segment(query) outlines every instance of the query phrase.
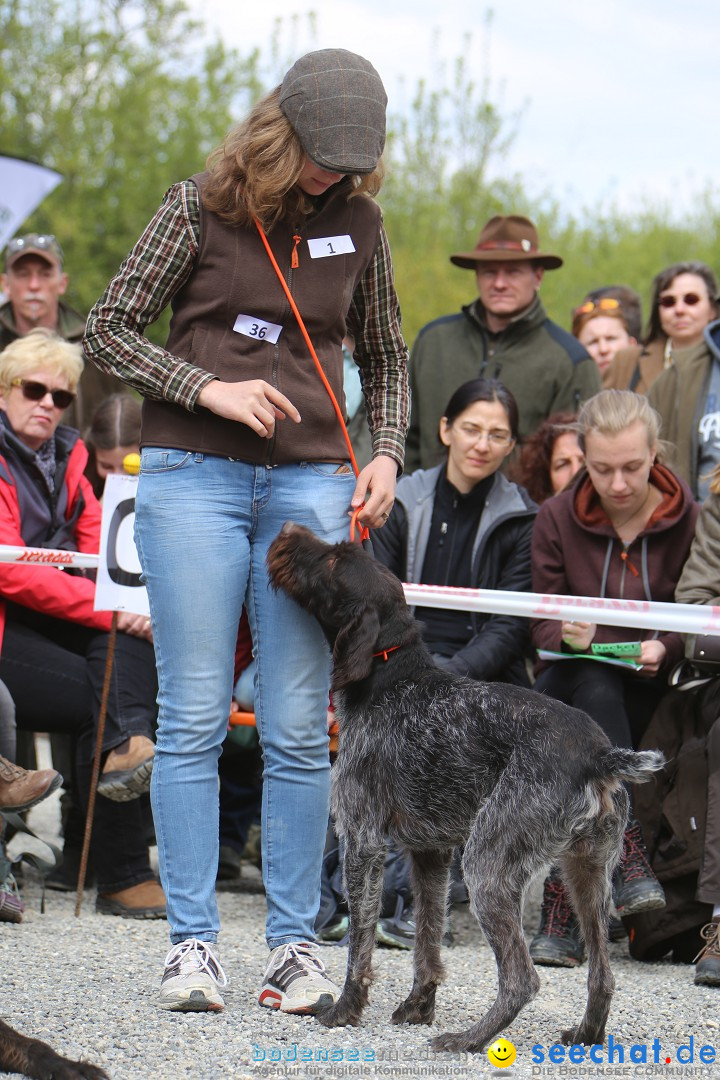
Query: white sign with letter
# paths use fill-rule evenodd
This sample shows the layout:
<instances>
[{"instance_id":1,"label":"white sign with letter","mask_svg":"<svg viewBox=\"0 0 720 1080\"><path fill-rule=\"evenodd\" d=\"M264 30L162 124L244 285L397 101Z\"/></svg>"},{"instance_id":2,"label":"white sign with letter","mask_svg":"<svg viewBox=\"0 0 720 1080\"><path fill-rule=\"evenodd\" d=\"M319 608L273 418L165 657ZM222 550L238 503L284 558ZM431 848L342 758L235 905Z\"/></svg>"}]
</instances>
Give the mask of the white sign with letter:
<instances>
[{"instance_id":1,"label":"white sign with letter","mask_svg":"<svg viewBox=\"0 0 720 1080\"><path fill-rule=\"evenodd\" d=\"M141 569L133 534L135 514L135 499L138 481L137 476L114 474L107 477L104 490L100 549L94 606L96 610L124 611L140 615L149 616L149 603L146 589L140 580Z\"/></svg>"}]
</instances>

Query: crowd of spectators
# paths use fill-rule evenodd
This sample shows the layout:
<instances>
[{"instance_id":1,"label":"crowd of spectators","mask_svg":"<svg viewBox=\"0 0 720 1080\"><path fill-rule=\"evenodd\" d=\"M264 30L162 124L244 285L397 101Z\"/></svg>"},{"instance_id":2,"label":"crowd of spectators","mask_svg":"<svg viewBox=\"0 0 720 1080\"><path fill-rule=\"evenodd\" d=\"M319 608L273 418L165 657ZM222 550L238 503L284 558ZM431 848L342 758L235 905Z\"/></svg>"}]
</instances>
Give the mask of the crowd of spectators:
<instances>
[{"instance_id":1,"label":"crowd of spectators","mask_svg":"<svg viewBox=\"0 0 720 1080\"><path fill-rule=\"evenodd\" d=\"M403 581L448 586L717 605L720 600L720 299L712 269L688 260L661 269L650 286L650 313L643 333L640 296L625 285L601 285L579 298L565 329L549 318L539 296L544 274L562 268L563 258L544 249L533 221L519 214L497 215L483 226L474 249L449 255L454 267L473 271L477 293L459 313L440 315L418 332L408 360L411 412L406 417L405 358L384 230L374 210L356 231L366 268L347 282L347 296L315 328L334 362L332 377L358 433L376 555ZM271 640L276 635L302 636L306 653L321 649L320 633L259 600L251 585L236 594L218 579L214 605L226 604L220 665L203 656L204 621L178 606L178 587L158 585L169 536L182 558L184 522L203 500L216 499L207 465L165 522L161 477L142 510L154 595L153 618L119 613L91 851L98 912L132 918L168 918L175 927L160 1002L167 1008L221 1009L224 974L213 951L218 927L214 903L191 901L179 870L201 860L203 888L240 873L244 844L263 807L263 852L272 952L259 1003L307 1012L336 992L315 952L312 917L326 811L325 742L313 718L313 841L302 861L278 840L277 814L298 841L309 821L267 789L274 782L285 799L292 784L283 774L285 715L294 716L294 702L269 692L270 677L286 667L286 698L301 692ZM85 349L103 368L83 361L80 342L86 322L61 299L69 283L56 237L29 232L7 246L0 312L0 544L98 552L105 478L147 445L177 447L143 471L157 473L222 454L222 486L230 486L233 417L254 431L244 450L254 474L281 419L283 435L300 421L291 400L270 387L250 422L220 400L218 389L237 382L227 364L220 379L206 355L196 368L184 342L218 281L212 258L198 254L199 196L211 208L227 195L220 156L214 173L177 185L146 236L92 313ZM595 623L462 613L427 607L415 612L438 665L465 677L526 685L584 710L617 746L661 745L677 755L681 712L703 746L701 843L678 872L668 854L667 821L660 812L661 784L635 801L613 889L612 937L629 934L633 957L696 960L694 982L720 987L720 737L715 708L720 678L706 658L698 681L698 642L658 628L637 633ZM65 871L48 877L50 887L74 887L111 632L111 613L95 610L93 573L0 563L0 811L24 811L63 785ZM370 65L362 68L376 138L342 162L296 109L295 95L308 93L303 65L286 75L287 93L264 103L252 122L285 124L288 145L320 139L297 181L297 202L280 201L267 227L292 234L293 214L328 215L326 234L342 241L354 209L371 203L341 188L345 173L371 193L384 132L384 92ZM552 868L545 883L540 926L529 947L535 963L571 967L584 961L583 944L559 874ZM341 510L359 495L334 436L305 437L299 427L299 445L277 463L307 480L306 457L326 470L307 487L308 508L325 508L330 485ZM170 700L187 669L186 695L209 696L190 676L204 661L217 676L211 695L224 719L202 746L191 729L163 742ZM145 343L146 306L123 308L132 274L159 309L182 289L188 326L175 314L172 342L185 367L171 373L165 352ZM162 885L151 868L150 848L155 839L148 795L162 768L172 779L165 845L179 857L161 859ZM165 232L184 216L185 265L160 296L153 293ZM192 845L193 816L174 815L184 784L181 768L205 791L202 859ZM234 710L258 714L257 731L222 739L231 693L228 661L244 605L236 646ZM3 846L0 855L0 921L22 921L23 899ZM221 248L249 223L210 209L204 219ZM379 305L378 277L385 274L384 337L380 346L357 296ZM31 736L42 731L52 735L54 769L36 770ZM306 655L314 714L327 696L326 657L316 670ZM302 1000L289 990L297 969L319 990ZM410 886L401 904L407 943L413 939ZM231 342L239 361L252 331L240 329ZM297 371L288 385L315 408ZM253 517L247 521L250 553L260 544ZM331 85L336 70L319 67L318 85ZM252 222L251 257L265 271ZM325 533L334 539L344 519L339 509ZM173 642L159 664L158 637ZM183 670L167 676L170 650ZM257 652L266 616L274 625ZM229 503L226 520L235 528L236 506ZM219 811L215 765L221 752ZM324 197L337 184L345 199ZM295 733L292 754L306 754Z\"/></svg>"}]
</instances>

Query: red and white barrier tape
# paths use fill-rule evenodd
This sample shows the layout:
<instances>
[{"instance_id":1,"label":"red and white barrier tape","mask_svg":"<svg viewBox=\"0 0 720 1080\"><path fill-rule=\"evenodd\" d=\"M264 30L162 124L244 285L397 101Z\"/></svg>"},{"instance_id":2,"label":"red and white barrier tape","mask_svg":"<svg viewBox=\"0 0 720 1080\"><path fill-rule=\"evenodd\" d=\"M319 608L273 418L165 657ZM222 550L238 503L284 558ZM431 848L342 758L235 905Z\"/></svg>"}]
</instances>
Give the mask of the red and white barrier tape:
<instances>
[{"instance_id":1,"label":"red and white barrier tape","mask_svg":"<svg viewBox=\"0 0 720 1080\"><path fill-rule=\"evenodd\" d=\"M686 633L720 635L720 607L602 598L546 595L533 593L404 584L406 600L411 605L543 619L587 621L607 625ZM0 545L0 562L54 566L74 566L96 568L100 559L97 554L47 549Z\"/></svg>"},{"instance_id":2,"label":"red and white barrier tape","mask_svg":"<svg viewBox=\"0 0 720 1080\"><path fill-rule=\"evenodd\" d=\"M700 634L720 634L720 607L696 605L586 597L560 596L493 590L448 588L437 586L404 584L406 601L411 605L519 616L541 619L586 621L606 625Z\"/></svg>"},{"instance_id":3,"label":"red and white barrier tape","mask_svg":"<svg viewBox=\"0 0 720 1080\"><path fill-rule=\"evenodd\" d=\"M19 546L0 545L0 562L46 565L58 567L67 566L90 568L97 568L99 561L99 554Z\"/></svg>"}]
</instances>

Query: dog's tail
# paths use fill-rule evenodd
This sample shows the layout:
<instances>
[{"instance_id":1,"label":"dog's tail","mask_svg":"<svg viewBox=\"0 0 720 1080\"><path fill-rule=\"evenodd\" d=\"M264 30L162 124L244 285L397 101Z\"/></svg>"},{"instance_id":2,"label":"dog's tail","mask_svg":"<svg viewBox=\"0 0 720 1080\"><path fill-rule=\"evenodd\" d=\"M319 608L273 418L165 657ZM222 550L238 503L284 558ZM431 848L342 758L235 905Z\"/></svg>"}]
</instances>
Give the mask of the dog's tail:
<instances>
[{"instance_id":1,"label":"dog's tail","mask_svg":"<svg viewBox=\"0 0 720 1080\"><path fill-rule=\"evenodd\" d=\"M619 747L613 747L604 754L601 760L601 768L609 774L619 779L636 783L648 782L654 773L660 770L665 762L664 755L658 750L634 751L630 749Z\"/></svg>"}]
</instances>

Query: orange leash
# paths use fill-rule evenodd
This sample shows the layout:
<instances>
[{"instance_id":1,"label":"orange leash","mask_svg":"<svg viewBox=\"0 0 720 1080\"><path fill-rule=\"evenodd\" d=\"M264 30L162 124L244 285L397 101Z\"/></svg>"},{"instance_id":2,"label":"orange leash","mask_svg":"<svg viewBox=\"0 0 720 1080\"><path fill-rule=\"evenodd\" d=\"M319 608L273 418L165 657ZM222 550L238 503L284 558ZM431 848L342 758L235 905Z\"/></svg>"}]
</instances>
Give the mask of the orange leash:
<instances>
[{"instance_id":1,"label":"orange leash","mask_svg":"<svg viewBox=\"0 0 720 1080\"><path fill-rule=\"evenodd\" d=\"M359 470L342 412L328 380L323 370L298 308L283 274L273 254L263 228L258 220L253 219L272 265L281 284L309 350L318 373L329 396L338 419L348 451L354 474L358 476ZM356 508L351 517L350 530L351 541L355 541L355 528L357 524L359 542L370 541L369 529L357 522L357 516L364 506ZM292 266L298 265L296 250L299 238L295 238L296 242L293 252Z\"/></svg>"}]
</instances>

